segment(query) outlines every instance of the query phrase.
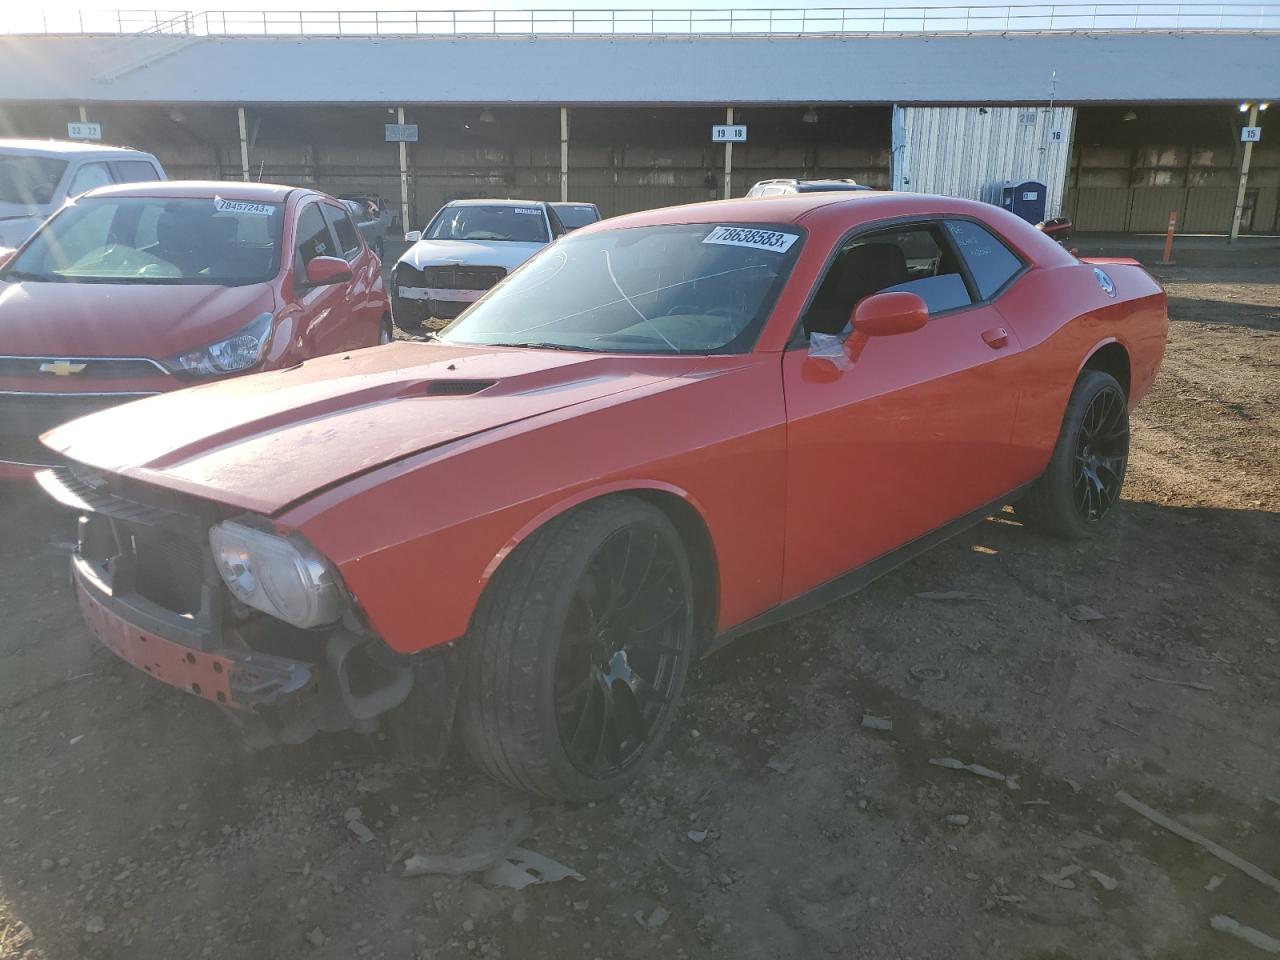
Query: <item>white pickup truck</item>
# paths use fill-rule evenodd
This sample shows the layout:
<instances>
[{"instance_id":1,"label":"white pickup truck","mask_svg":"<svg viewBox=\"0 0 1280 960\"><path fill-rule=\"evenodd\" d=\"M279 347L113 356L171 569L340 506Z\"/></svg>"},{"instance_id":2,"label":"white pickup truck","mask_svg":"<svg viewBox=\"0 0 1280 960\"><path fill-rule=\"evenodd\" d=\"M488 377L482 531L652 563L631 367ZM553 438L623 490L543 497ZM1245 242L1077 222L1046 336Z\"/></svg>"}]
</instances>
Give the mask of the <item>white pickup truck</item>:
<instances>
[{"instance_id":1,"label":"white pickup truck","mask_svg":"<svg viewBox=\"0 0 1280 960\"><path fill-rule=\"evenodd\" d=\"M73 141L0 139L0 247L17 248L54 212L66 201L94 188L111 184L163 180L167 179L161 164L153 155L128 148Z\"/></svg>"},{"instance_id":2,"label":"white pickup truck","mask_svg":"<svg viewBox=\"0 0 1280 960\"><path fill-rule=\"evenodd\" d=\"M404 238L415 243L393 267L392 312L395 325L408 332L420 332L424 321L430 318L452 319L532 255L567 231L550 203L540 201L474 199L450 201L439 210L425 230L408 232Z\"/></svg>"}]
</instances>

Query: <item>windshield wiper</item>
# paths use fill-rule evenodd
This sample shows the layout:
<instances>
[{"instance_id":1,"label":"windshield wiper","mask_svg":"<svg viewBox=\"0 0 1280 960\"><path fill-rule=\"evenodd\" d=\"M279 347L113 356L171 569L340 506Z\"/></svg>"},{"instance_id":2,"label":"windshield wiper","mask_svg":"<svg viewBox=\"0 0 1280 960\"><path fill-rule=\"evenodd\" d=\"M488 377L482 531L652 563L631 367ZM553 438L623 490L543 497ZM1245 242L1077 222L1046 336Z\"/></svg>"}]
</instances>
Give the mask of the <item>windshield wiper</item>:
<instances>
[{"instance_id":1,"label":"windshield wiper","mask_svg":"<svg viewBox=\"0 0 1280 960\"><path fill-rule=\"evenodd\" d=\"M568 345L560 343L531 341L524 342L486 342L482 346L521 347L535 349L556 350L578 352L598 352L589 347Z\"/></svg>"}]
</instances>

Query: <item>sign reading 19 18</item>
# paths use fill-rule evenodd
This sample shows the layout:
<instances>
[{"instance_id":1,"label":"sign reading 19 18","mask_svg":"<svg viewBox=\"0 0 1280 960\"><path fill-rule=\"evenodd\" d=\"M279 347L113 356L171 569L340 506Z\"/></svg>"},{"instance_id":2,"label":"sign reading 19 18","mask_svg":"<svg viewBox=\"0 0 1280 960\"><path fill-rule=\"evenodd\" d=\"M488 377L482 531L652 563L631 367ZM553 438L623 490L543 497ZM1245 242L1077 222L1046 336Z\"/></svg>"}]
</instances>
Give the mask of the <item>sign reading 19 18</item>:
<instances>
[{"instance_id":1,"label":"sign reading 19 18","mask_svg":"<svg viewBox=\"0 0 1280 960\"><path fill-rule=\"evenodd\" d=\"M747 142L747 125L712 125L712 142L721 143Z\"/></svg>"}]
</instances>

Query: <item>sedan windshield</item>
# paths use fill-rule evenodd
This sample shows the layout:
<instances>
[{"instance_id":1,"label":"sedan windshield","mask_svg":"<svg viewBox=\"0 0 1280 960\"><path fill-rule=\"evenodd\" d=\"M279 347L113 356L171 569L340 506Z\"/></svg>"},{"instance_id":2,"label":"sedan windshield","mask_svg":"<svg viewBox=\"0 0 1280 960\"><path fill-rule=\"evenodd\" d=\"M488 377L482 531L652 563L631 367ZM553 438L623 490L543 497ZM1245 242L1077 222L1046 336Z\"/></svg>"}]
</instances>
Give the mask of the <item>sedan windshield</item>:
<instances>
[{"instance_id":1,"label":"sedan windshield","mask_svg":"<svg viewBox=\"0 0 1280 960\"><path fill-rule=\"evenodd\" d=\"M504 281L442 332L441 339L453 343L522 346L605 352L670 353L724 353L750 350L791 270L800 247L800 230L792 225L771 226L696 224L622 229L563 238Z\"/></svg>"},{"instance_id":2,"label":"sedan windshield","mask_svg":"<svg viewBox=\"0 0 1280 960\"><path fill-rule=\"evenodd\" d=\"M27 205L42 205L52 202L58 185L67 166L67 161L55 158L32 156L0 156L0 202Z\"/></svg>"},{"instance_id":3,"label":"sedan windshield","mask_svg":"<svg viewBox=\"0 0 1280 960\"><path fill-rule=\"evenodd\" d=\"M261 282L274 276L278 270L284 208L280 204L234 201L219 198L181 199L158 197L105 197L83 199L63 209L38 232L5 271L6 278L50 282L82 282L238 285Z\"/></svg>"},{"instance_id":4,"label":"sedan windshield","mask_svg":"<svg viewBox=\"0 0 1280 960\"><path fill-rule=\"evenodd\" d=\"M447 205L441 209L427 229L424 239L435 240L478 240L546 243L549 239L545 217L541 208L536 206L492 205Z\"/></svg>"}]
</instances>

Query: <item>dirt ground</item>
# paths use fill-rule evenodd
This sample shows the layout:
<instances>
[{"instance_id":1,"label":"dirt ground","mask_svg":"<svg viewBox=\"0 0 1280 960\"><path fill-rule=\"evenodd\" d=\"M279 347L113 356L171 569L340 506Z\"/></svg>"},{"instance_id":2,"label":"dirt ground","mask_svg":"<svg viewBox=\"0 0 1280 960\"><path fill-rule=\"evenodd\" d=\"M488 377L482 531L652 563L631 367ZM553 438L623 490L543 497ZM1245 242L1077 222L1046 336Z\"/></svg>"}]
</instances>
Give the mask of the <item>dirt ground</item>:
<instances>
[{"instance_id":1,"label":"dirt ground","mask_svg":"<svg viewBox=\"0 0 1280 960\"><path fill-rule=\"evenodd\" d=\"M1280 893L1141 818L1115 798L1121 789L1277 876L1280 870L1280 261L1255 267L1174 268L1166 274L1173 320L1168 355L1152 395L1137 413L1126 499L1112 528L1100 541L1074 546L1032 537L1007 514L994 518L846 600L798 621L751 636L697 666L669 753L622 798L584 808L533 804L454 761L436 774L408 768L383 739L355 736L319 738L301 747L246 754L215 709L130 670L92 642L67 589L65 548L72 526L38 498L5 491L0 509L0 958L177 958L704 958L1250 958L1263 952L1209 925L1217 913L1280 938ZM534 850L572 867L585 878L514 890L486 885L482 876L402 878L404 854L482 851L513 830ZM1001 781L929 763L943 757L978 764L1011 778ZM361 844L345 824L353 806L374 838ZM937 602L917 593L964 590L979 599ZM1105 618L1081 623L1067 614L1083 604ZM866 715L892 720L892 731L864 727Z\"/></svg>"}]
</instances>

